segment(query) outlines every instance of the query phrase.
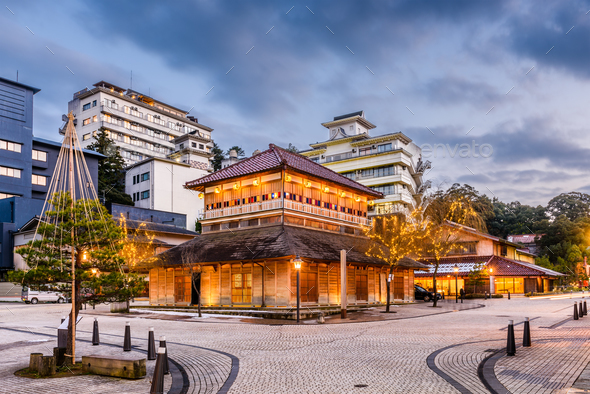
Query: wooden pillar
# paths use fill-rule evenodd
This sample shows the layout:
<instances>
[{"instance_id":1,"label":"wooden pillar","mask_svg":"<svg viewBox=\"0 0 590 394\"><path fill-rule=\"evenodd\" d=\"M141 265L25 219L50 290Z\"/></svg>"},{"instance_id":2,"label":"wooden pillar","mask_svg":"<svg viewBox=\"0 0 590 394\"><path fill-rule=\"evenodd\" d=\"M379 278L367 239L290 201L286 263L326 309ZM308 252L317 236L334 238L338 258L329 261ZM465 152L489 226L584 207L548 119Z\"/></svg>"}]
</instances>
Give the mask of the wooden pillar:
<instances>
[{"instance_id":1,"label":"wooden pillar","mask_svg":"<svg viewBox=\"0 0 590 394\"><path fill-rule=\"evenodd\" d=\"M340 255L341 287L341 318L347 318L347 273L346 254L346 250L341 250Z\"/></svg>"}]
</instances>

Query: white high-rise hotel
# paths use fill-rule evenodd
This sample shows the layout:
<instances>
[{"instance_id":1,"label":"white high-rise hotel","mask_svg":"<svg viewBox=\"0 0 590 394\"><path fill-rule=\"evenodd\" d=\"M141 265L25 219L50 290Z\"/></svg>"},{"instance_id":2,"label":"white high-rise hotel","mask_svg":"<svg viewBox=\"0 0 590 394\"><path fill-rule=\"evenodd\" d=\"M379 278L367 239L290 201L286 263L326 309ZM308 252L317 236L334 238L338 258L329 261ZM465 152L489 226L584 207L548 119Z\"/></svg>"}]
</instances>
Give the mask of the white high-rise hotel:
<instances>
[{"instance_id":1,"label":"white high-rise hotel","mask_svg":"<svg viewBox=\"0 0 590 394\"><path fill-rule=\"evenodd\" d=\"M170 159L188 164L192 167L206 170L210 169L209 160L213 143L211 136L212 128L199 124L196 118L188 116L188 112L164 103L146 95L130 89L124 89L109 83L102 81L93 85L93 89L86 88L74 94L73 100L68 103L68 111L72 111L78 120L77 131L82 140L82 146L86 147L94 141L94 137L99 129L103 128L120 149L121 154L129 165L153 157ZM190 135L190 141L186 141L185 135Z\"/></svg>"},{"instance_id":2,"label":"white high-rise hotel","mask_svg":"<svg viewBox=\"0 0 590 394\"><path fill-rule=\"evenodd\" d=\"M375 215L391 213L406 207L415 207L421 202L423 194L430 186L430 181L423 181L423 174L432 164L428 161L422 161L420 147L413 143L411 139L400 132L371 136L368 131L377 127L366 119L363 111L353 113L335 117L332 121L321 124L329 130L329 139L310 145L311 149L299 153L347 177L384 194L384 199L374 200L374 206L370 207L369 215Z\"/></svg>"}]
</instances>

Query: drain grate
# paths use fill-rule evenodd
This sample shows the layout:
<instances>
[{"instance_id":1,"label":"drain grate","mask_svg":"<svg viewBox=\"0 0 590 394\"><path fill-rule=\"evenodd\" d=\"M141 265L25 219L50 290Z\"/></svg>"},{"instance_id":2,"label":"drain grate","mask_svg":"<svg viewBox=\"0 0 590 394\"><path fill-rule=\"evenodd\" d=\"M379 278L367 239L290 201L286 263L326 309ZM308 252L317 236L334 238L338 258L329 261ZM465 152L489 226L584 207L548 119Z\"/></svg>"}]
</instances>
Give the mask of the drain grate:
<instances>
[{"instance_id":1,"label":"drain grate","mask_svg":"<svg viewBox=\"0 0 590 394\"><path fill-rule=\"evenodd\" d=\"M368 387L368 385L366 384L357 384L353 386L356 388L361 388Z\"/></svg>"}]
</instances>

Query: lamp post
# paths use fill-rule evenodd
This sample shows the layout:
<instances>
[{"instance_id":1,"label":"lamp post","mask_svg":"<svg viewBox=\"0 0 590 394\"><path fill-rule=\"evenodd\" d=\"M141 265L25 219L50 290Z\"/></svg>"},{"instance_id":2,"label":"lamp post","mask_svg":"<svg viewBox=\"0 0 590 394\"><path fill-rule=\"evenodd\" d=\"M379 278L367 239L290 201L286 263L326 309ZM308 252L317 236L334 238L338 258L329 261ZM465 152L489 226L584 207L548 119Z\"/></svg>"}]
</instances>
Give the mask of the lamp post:
<instances>
[{"instance_id":1,"label":"lamp post","mask_svg":"<svg viewBox=\"0 0 590 394\"><path fill-rule=\"evenodd\" d=\"M454 270L456 278L456 290L455 288L456 303L458 303L458 274L459 268L456 264L454 267Z\"/></svg>"},{"instance_id":2,"label":"lamp post","mask_svg":"<svg viewBox=\"0 0 590 394\"><path fill-rule=\"evenodd\" d=\"M297 305L297 323L301 322L300 321L300 272L302 261L297 254L296 257L293 261L294 265L294 266L297 271L297 287L296 291Z\"/></svg>"},{"instance_id":3,"label":"lamp post","mask_svg":"<svg viewBox=\"0 0 590 394\"><path fill-rule=\"evenodd\" d=\"M494 289L493 287L493 283L494 277L492 276L493 270L494 269L490 267L488 270L489 271L490 289L490 300L492 297L492 293Z\"/></svg>"}]
</instances>

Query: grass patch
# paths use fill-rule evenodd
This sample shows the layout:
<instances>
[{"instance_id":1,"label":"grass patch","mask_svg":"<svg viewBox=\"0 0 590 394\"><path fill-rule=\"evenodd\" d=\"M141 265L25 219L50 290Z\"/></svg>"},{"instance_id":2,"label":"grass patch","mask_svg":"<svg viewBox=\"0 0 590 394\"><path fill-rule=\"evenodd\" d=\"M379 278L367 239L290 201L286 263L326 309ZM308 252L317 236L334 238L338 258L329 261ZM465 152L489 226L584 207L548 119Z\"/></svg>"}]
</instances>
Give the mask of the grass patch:
<instances>
[{"instance_id":1,"label":"grass patch","mask_svg":"<svg viewBox=\"0 0 590 394\"><path fill-rule=\"evenodd\" d=\"M17 371L13 374L16 376L35 379L60 378L67 377L83 375L89 375L89 373L83 371L82 364L78 363L74 365L63 366L57 367L57 371L55 375L46 377L40 377L38 373L30 371L28 367Z\"/></svg>"}]
</instances>

